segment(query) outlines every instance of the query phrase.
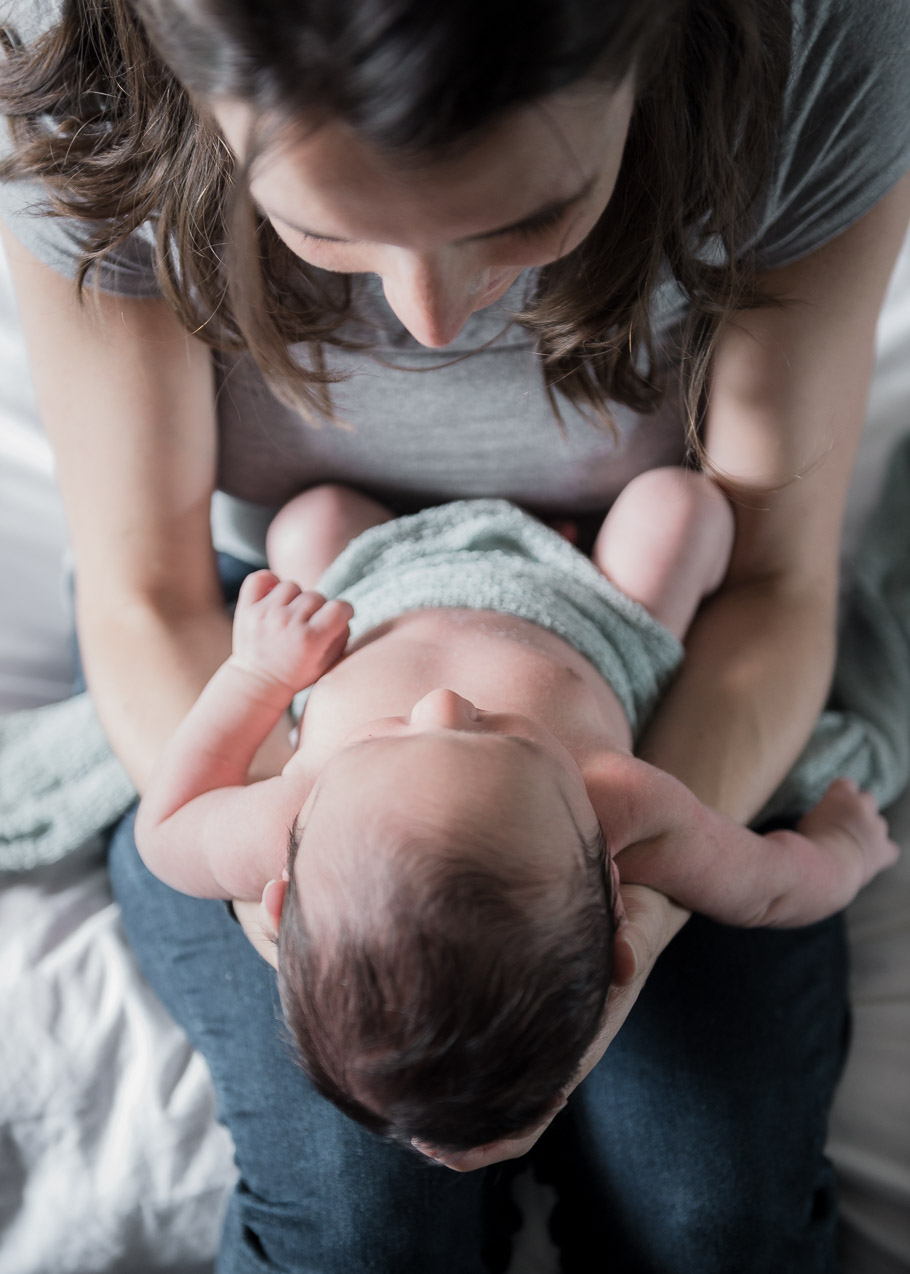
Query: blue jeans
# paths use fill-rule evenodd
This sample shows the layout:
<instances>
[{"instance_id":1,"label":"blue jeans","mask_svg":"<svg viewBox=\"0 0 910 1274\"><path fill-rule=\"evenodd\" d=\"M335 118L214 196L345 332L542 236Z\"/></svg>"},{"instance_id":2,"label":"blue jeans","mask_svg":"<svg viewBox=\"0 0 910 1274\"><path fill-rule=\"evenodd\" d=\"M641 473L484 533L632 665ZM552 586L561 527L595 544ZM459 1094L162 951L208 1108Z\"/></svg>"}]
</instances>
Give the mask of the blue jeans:
<instances>
[{"instance_id":1,"label":"blue jeans","mask_svg":"<svg viewBox=\"0 0 910 1274\"><path fill-rule=\"evenodd\" d=\"M551 1223L566 1272L577 1274L834 1274L836 1203L832 1169L823 1156L827 1114L842 1063L847 1033L845 938L841 918L796 931L738 931L695 917L663 955L617 1040L535 1148L535 1169L560 1195ZM233 1134L240 1180L229 1205L217 1274L477 1274L504 1269L517 1216L508 1199L514 1164L462 1176L432 1165L358 1127L315 1093L296 1063L281 1018L274 971L256 954L222 902L192 899L174 892L151 875L136 854L129 815L113 834L108 864L127 934L149 981L211 1067L220 1118Z\"/></svg>"}]
</instances>

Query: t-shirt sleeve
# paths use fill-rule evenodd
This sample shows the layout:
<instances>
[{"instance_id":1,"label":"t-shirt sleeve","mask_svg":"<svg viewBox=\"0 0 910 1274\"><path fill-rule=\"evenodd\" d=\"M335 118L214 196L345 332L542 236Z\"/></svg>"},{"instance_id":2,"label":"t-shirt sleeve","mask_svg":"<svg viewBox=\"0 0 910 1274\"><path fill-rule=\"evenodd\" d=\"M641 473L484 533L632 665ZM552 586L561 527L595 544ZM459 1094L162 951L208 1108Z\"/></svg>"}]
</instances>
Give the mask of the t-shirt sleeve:
<instances>
[{"instance_id":1,"label":"t-shirt sleeve","mask_svg":"<svg viewBox=\"0 0 910 1274\"><path fill-rule=\"evenodd\" d=\"M0 218L13 234L40 261L67 277L74 278L92 226L89 222L50 216L43 210L46 206L46 193L37 182L0 182ZM161 294L155 271L156 249L150 227L143 226L88 272L87 281L90 286L97 285L101 291L135 297L155 297Z\"/></svg>"},{"instance_id":2,"label":"t-shirt sleeve","mask_svg":"<svg viewBox=\"0 0 910 1274\"><path fill-rule=\"evenodd\" d=\"M39 182L24 181L0 181L0 219L28 250L43 263L67 277L75 277L81 257L95 226L86 221L48 216L47 211L47 193ZM88 273L88 281L106 292L137 297L160 296L155 270L156 250L151 226L143 226ZM29 43L49 28L59 17L59 0L0 0L0 20L14 28L24 42ZM0 115L0 159L7 157L13 148L7 123Z\"/></svg>"},{"instance_id":3,"label":"t-shirt sleeve","mask_svg":"<svg viewBox=\"0 0 910 1274\"><path fill-rule=\"evenodd\" d=\"M807 255L855 223L888 192L910 167L910 0L794 0L794 55L781 123L778 153L772 180L756 208L751 242L760 268L777 268Z\"/></svg>"}]
</instances>

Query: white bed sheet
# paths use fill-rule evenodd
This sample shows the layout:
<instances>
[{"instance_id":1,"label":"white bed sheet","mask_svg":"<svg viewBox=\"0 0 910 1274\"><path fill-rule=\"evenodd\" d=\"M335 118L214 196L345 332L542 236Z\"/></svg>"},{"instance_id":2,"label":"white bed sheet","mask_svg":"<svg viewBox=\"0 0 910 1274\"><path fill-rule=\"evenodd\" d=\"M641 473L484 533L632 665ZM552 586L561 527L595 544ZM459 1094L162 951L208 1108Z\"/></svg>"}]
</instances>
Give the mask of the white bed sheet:
<instances>
[{"instance_id":1,"label":"white bed sheet","mask_svg":"<svg viewBox=\"0 0 910 1274\"><path fill-rule=\"evenodd\" d=\"M235 1178L230 1137L214 1120L213 1095L205 1066L147 988L126 945L99 860L85 856L5 885L0 895L0 1274L142 1274L146 1271L197 1274L210 1270L226 1195ZM854 1044L833 1117L830 1149L840 1173L845 1223L844 1274L910 1274L910 798L897 807L893 826L908 851L901 863L857 900L849 915L853 958ZM46 444L39 434L4 269L0 265L0 712L51 701L67 694L72 672L68 609L60 583L65 534ZM847 543L853 547L865 512L872 504L892 439L910 428L910 241L900 260L880 327L877 373L848 523ZM514 1274L542 1274L556 1267L542 1227L548 1198L526 1180L521 1191L530 1218L513 1265Z\"/></svg>"},{"instance_id":2,"label":"white bed sheet","mask_svg":"<svg viewBox=\"0 0 910 1274\"><path fill-rule=\"evenodd\" d=\"M126 945L101 861L72 859L0 890L0 1000L4 1021L0 1038L0 1268L4 1274L139 1274L154 1270L203 1274L211 1268L227 1191L234 1181L231 1140L215 1119L209 1071L146 985Z\"/></svg>"}]
</instances>

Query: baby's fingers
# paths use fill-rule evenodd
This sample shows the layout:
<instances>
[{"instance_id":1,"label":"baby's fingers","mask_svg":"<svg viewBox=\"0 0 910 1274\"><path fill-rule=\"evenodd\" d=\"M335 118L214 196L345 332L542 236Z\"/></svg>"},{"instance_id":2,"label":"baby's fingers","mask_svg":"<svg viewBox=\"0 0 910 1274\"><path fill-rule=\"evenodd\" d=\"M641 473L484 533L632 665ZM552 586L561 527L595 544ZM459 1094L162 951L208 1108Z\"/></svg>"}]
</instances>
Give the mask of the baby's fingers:
<instances>
[{"instance_id":1,"label":"baby's fingers","mask_svg":"<svg viewBox=\"0 0 910 1274\"><path fill-rule=\"evenodd\" d=\"M308 626L312 631L322 634L334 634L342 628L346 628L354 613L353 608L349 603L338 599L327 601L315 594L319 598L318 603L311 611Z\"/></svg>"},{"instance_id":2,"label":"baby's fingers","mask_svg":"<svg viewBox=\"0 0 910 1274\"><path fill-rule=\"evenodd\" d=\"M238 595L237 608L250 606L266 597L280 582L279 577L267 569L261 569L248 574L241 584Z\"/></svg>"}]
</instances>

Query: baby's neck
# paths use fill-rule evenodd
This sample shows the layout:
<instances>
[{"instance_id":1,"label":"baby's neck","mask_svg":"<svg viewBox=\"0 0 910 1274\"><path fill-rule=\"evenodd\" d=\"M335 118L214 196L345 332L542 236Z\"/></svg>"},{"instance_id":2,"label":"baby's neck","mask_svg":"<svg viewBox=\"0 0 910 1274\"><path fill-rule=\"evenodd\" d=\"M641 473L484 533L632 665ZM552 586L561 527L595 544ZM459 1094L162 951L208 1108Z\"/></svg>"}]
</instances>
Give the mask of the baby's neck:
<instances>
[{"instance_id":1,"label":"baby's neck","mask_svg":"<svg viewBox=\"0 0 910 1274\"><path fill-rule=\"evenodd\" d=\"M456 691L485 711L522 713L548 728L581 764L603 748L631 749L631 732L618 699L594 667L570 645L554 634L524 620L488 611L440 609L411 612L379 628L352 644L346 657L313 687L306 708L297 760L313 777L348 735L368 722L386 717L407 717L416 702L432 690L442 687Z\"/></svg>"}]
</instances>

